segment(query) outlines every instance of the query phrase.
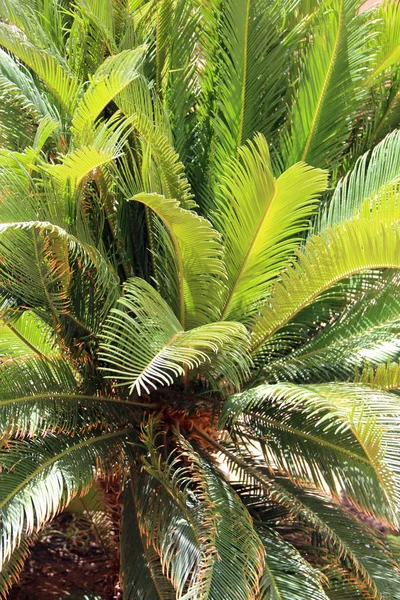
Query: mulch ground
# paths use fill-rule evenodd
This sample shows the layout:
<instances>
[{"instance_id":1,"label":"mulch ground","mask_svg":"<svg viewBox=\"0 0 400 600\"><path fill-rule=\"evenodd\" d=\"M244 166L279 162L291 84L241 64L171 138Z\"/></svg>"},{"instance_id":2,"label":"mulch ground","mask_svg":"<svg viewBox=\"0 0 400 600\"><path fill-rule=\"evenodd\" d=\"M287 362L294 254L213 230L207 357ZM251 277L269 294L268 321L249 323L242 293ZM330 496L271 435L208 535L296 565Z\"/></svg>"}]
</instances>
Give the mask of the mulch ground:
<instances>
[{"instance_id":1,"label":"mulch ground","mask_svg":"<svg viewBox=\"0 0 400 600\"><path fill-rule=\"evenodd\" d=\"M34 545L31 554L26 563L23 574L18 584L14 585L7 600L43 600L47 599L68 600L84 600L86 592L86 600L116 600L121 598L118 588L118 566L114 558L110 557L91 531L75 516L64 512L51 522L51 529L44 530Z\"/></svg>"}]
</instances>

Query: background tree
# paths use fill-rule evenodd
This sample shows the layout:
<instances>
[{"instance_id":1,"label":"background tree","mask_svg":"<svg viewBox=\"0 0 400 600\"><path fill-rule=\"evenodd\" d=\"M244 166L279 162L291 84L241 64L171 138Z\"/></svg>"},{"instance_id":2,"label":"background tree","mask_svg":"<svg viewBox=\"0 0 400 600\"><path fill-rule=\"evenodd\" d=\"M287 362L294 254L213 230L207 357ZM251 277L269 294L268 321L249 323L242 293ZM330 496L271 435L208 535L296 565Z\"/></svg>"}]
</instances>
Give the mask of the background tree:
<instances>
[{"instance_id":1,"label":"background tree","mask_svg":"<svg viewBox=\"0 0 400 600\"><path fill-rule=\"evenodd\" d=\"M400 406L398 402L400 338L400 231L399 227L400 133L392 130L399 113L400 4L391 0L364 14L356 0L303 1L299 0L75 0L0 0L0 188L0 349L2 448L0 454L0 593L5 597L27 554L29 537L98 479L118 475L122 484L121 571L124 599L173 599L400 599L396 550L359 515L374 515L390 528L398 527ZM356 508L357 517L345 508L341 499Z\"/></svg>"}]
</instances>

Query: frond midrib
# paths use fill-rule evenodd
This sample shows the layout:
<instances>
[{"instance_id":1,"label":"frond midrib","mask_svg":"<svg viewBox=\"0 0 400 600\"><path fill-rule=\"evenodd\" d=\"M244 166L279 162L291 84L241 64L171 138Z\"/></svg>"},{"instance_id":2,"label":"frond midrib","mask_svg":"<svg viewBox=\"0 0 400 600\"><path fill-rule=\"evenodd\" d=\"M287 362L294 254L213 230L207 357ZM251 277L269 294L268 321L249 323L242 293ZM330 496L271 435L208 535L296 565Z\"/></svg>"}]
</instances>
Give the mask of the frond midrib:
<instances>
[{"instance_id":1,"label":"frond midrib","mask_svg":"<svg viewBox=\"0 0 400 600\"><path fill-rule=\"evenodd\" d=\"M270 199L265 208L264 213L261 218L259 223L253 235L245 255L239 268L237 272L230 291L228 296L224 304L221 314L220 320L224 320L225 315L229 308L229 305L233 297L234 297L235 291L240 281L241 276L246 266L247 261L248 261L259 234L268 216L269 211L276 196L277 192L277 186L274 178L273 185L273 192Z\"/></svg>"},{"instance_id":2,"label":"frond midrib","mask_svg":"<svg viewBox=\"0 0 400 600\"><path fill-rule=\"evenodd\" d=\"M369 466L371 466L371 462L366 458L343 447L327 441L322 438L306 433L301 430L281 423L271 418L260 415L251 411L245 411L245 414L257 419L264 421L273 427L294 435L314 442L322 446L328 447L337 452L345 454L351 458L364 463Z\"/></svg>"},{"instance_id":3,"label":"frond midrib","mask_svg":"<svg viewBox=\"0 0 400 600\"><path fill-rule=\"evenodd\" d=\"M322 88L313 119L310 129L302 155L301 160L305 162L309 151L314 133L318 125L320 117L322 106L329 83L334 67L334 65L337 55L342 32L343 14L344 6L343 8L344 0L341 0L340 7L340 13L337 34L333 51L326 76Z\"/></svg>"},{"instance_id":4,"label":"frond midrib","mask_svg":"<svg viewBox=\"0 0 400 600\"><path fill-rule=\"evenodd\" d=\"M68 394L64 393L51 392L39 394L12 398L4 400L0 400L0 408L7 405L21 402L34 402L44 400L52 400L56 398L60 400L78 400L113 403L117 405L122 404L134 407L155 407L156 405L151 404L139 403L126 400L114 399L106 397L93 396L89 395L83 395L75 393Z\"/></svg>"},{"instance_id":5,"label":"frond midrib","mask_svg":"<svg viewBox=\"0 0 400 600\"><path fill-rule=\"evenodd\" d=\"M33 351L34 354L43 359L49 358L50 357L46 356L37 348L20 332L9 322L9 323L3 321L4 325L15 335L29 348Z\"/></svg>"},{"instance_id":6,"label":"frond midrib","mask_svg":"<svg viewBox=\"0 0 400 600\"><path fill-rule=\"evenodd\" d=\"M365 329L361 332L338 341L334 341L330 344L319 347L304 354L299 353L298 355L291 357L290 354L288 359L282 358L272 362L269 365L273 371L274 365L278 368L283 367L311 357L322 352L325 352L329 350L333 350L336 348L341 348L345 344L349 343L363 337L368 334L394 323L399 322L400 326L400 317L393 317L393 318L371 327ZM330 325L333 329L334 324ZM310 344L314 341L310 340Z\"/></svg>"},{"instance_id":7,"label":"frond midrib","mask_svg":"<svg viewBox=\"0 0 400 600\"><path fill-rule=\"evenodd\" d=\"M11 501L13 497L40 473L62 458L78 450L83 447L88 446L105 439L110 439L128 434L133 431L132 427L109 433L104 433L100 435L78 443L63 450L63 451L47 460L38 467L13 489L10 494L0 502L0 512L7 503Z\"/></svg>"},{"instance_id":8,"label":"frond midrib","mask_svg":"<svg viewBox=\"0 0 400 600\"><path fill-rule=\"evenodd\" d=\"M251 0L247 0L246 7L245 35L244 40L243 65L242 87L241 90L241 107L239 121L238 141L237 146L237 152L244 141L242 141L244 122L246 89L247 74L248 52L248 45L249 25L250 21L249 17L250 13Z\"/></svg>"},{"instance_id":9,"label":"frond midrib","mask_svg":"<svg viewBox=\"0 0 400 600\"><path fill-rule=\"evenodd\" d=\"M367 269L364 265L362 268L355 268L347 271L332 279L325 285L321 286L312 294L311 294L291 311L289 315L282 319L277 323L265 334L260 337L257 343L254 344L251 348L251 353L255 353L270 337L285 325L297 314L303 309L307 307L311 302L324 292L331 288L332 286L340 281ZM391 263L386 263L374 264L373 268L378 270L381 269L399 269L399 263Z\"/></svg>"}]
</instances>

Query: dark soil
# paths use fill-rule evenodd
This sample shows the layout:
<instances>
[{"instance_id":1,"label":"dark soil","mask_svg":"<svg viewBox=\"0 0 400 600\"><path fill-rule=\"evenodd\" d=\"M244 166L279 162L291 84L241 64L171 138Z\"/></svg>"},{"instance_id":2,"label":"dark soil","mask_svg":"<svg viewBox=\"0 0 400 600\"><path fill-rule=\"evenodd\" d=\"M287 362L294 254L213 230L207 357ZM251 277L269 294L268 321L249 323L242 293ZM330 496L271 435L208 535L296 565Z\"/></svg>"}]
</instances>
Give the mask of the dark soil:
<instances>
[{"instance_id":1,"label":"dark soil","mask_svg":"<svg viewBox=\"0 0 400 600\"><path fill-rule=\"evenodd\" d=\"M121 598L118 588L118 565L115 557L109 556L87 524L75 516L64 512L53 520L50 528L43 531L33 547L31 554L26 563L23 574L19 582L14 585L7 600L43 600L47 599L68 600L113 600Z\"/></svg>"}]
</instances>

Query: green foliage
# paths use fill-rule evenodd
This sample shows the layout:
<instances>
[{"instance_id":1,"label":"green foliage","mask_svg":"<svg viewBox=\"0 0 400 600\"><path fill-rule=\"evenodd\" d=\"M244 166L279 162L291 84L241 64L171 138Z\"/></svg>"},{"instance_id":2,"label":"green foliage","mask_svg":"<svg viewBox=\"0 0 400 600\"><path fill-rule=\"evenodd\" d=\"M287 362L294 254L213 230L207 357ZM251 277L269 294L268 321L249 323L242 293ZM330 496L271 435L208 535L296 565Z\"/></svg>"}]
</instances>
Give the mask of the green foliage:
<instances>
[{"instance_id":1,"label":"green foliage","mask_svg":"<svg viewBox=\"0 0 400 600\"><path fill-rule=\"evenodd\" d=\"M356 0L188 0L0 0L0 598L6 598L39 530L68 504L91 524L110 553L118 553L98 479L114 478L121 488L121 581L124 600L395 600L399 598L399 553L396 541L368 525L368 519L378 519L387 530L398 528L400 491L399 435L400 327L399 295L400 237L400 83L399 52L400 2L389 0L364 13Z\"/></svg>"}]
</instances>

